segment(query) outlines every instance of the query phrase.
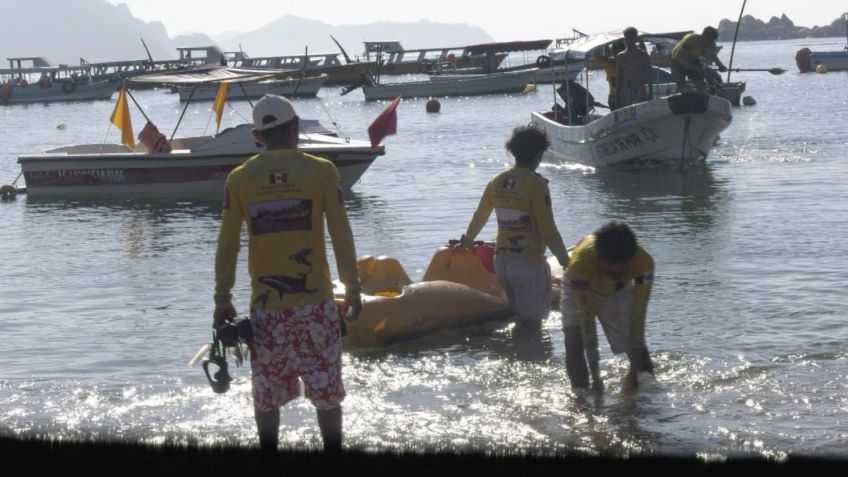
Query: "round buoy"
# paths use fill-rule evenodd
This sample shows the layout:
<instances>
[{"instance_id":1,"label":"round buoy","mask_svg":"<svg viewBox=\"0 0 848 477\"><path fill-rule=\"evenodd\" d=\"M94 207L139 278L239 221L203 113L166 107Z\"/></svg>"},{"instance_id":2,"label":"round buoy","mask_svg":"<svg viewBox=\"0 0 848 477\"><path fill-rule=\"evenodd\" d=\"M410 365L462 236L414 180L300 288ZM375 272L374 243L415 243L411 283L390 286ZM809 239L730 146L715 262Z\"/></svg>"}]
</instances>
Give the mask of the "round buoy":
<instances>
[{"instance_id":1,"label":"round buoy","mask_svg":"<svg viewBox=\"0 0 848 477\"><path fill-rule=\"evenodd\" d=\"M4 201L8 201L16 199L17 190L14 186L6 184L7 185L0 186L0 198Z\"/></svg>"},{"instance_id":2,"label":"round buoy","mask_svg":"<svg viewBox=\"0 0 848 477\"><path fill-rule=\"evenodd\" d=\"M744 96L742 100L743 105L748 106L752 106L756 104L756 102L754 98L753 97L748 95L749 96Z\"/></svg>"},{"instance_id":3,"label":"round buoy","mask_svg":"<svg viewBox=\"0 0 848 477\"><path fill-rule=\"evenodd\" d=\"M426 112L431 113L436 113L440 112L440 108L441 106L438 100L432 99L426 103Z\"/></svg>"},{"instance_id":4,"label":"round buoy","mask_svg":"<svg viewBox=\"0 0 848 477\"><path fill-rule=\"evenodd\" d=\"M823 74L828 72L828 69L826 65L822 64L818 64L815 69L816 73Z\"/></svg>"}]
</instances>

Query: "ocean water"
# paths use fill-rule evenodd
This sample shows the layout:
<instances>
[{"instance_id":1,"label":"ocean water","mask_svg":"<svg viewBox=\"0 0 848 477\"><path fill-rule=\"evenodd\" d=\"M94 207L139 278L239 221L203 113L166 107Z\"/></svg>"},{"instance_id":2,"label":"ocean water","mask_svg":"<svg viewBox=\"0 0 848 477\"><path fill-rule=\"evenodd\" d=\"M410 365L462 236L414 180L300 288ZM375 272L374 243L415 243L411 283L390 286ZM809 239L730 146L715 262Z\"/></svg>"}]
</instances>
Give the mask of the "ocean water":
<instances>
[{"instance_id":1,"label":"ocean water","mask_svg":"<svg viewBox=\"0 0 848 477\"><path fill-rule=\"evenodd\" d=\"M656 281L648 315L647 340L657 366L656 376L635 393L621 392L626 360L612 355L602 338L602 366L608 390L600 395L574 393L567 384L559 311L554 310L544 323L541 347L528 350L513 343L511 324L500 322L447 331L384 349L344 348L346 447L373 450L448 450L543 454L571 451L608 455L768 456L803 455L848 458L848 314L844 303L848 281L848 133L848 73L798 74L793 55L803 45L820 50L842 49L840 38L741 43L736 48L735 68L786 68L786 74L734 73L758 104L734 109L734 119L703 166L687 171L663 168L621 168L597 171L566 164L543 164L539 171L549 179L557 225L569 245L610 219L627 220L656 261ZM219 201L87 200L36 200L23 195L13 202L0 204L0 338L0 435L256 446L248 368L229 367L235 381L228 394L213 394L200 368L185 365L210 335L214 256L220 209ZM550 108L554 91L542 85L534 94L443 99L441 114L425 114L425 100L404 100L398 110L398 134L385 139L387 154L374 163L346 200L359 255L395 255L417 282L436 248L464 231L488 178L513 163L503 146L513 127L528 123L530 111ZM19 171L16 156L70 143L116 141L119 133L109 124L112 102L0 107L0 183L12 183ZM365 103L359 91L340 97L338 88L327 88L315 99L295 101L300 115L338 127L342 135L365 140L367 126L386 103ZM280 445L296 449L319 447L320 440L312 406L302 398L283 408ZM151 90L135 96L161 130L172 130L182 107L174 94ZM210 102L191 105L178 134L212 132ZM235 307L246 312L249 292L244 250L235 291ZM241 101L225 111L225 127L249 119L249 105ZM606 95L603 75L589 74L590 89L599 99ZM493 239L496 230L492 219L480 238ZM137 131L144 122L132 112Z\"/></svg>"}]
</instances>

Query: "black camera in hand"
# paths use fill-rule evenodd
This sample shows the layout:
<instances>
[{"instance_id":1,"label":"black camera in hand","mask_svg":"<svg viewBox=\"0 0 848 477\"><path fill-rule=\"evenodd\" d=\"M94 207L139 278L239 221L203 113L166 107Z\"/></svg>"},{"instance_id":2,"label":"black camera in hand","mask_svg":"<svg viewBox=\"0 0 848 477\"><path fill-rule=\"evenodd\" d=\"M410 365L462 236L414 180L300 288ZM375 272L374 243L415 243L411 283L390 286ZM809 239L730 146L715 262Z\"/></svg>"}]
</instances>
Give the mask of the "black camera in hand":
<instances>
[{"instance_id":1,"label":"black camera in hand","mask_svg":"<svg viewBox=\"0 0 848 477\"><path fill-rule=\"evenodd\" d=\"M216 328L216 334L222 345L226 347L234 347L241 343L249 343L253 336L252 326L249 319L245 318L241 318L231 322L228 322Z\"/></svg>"}]
</instances>

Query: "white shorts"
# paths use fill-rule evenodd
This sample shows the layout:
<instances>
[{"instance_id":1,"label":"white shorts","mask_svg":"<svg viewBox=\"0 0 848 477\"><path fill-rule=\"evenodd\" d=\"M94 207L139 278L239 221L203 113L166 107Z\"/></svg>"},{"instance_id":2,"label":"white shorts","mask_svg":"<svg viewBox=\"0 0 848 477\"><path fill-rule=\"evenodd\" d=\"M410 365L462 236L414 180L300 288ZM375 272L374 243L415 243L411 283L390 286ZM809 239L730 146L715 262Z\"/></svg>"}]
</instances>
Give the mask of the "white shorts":
<instances>
[{"instance_id":1,"label":"white shorts","mask_svg":"<svg viewBox=\"0 0 848 477\"><path fill-rule=\"evenodd\" d=\"M495 257L495 273L506 294L511 307L516 314L518 321L542 321L549 316L551 306L551 273L549 264L545 261L537 261L527 258L500 254Z\"/></svg>"},{"instance_id":2,"label":"white shorts","mask_svg":"<svg viewBox=\"0 0 848 477\"><path fill-rule=\"evenodd\" d=\"M605 335L613 353L618 354L624 353L628 350L629 342L632 296L633 298L633 286L632 281L623 288L610 296L592 293L597 312L597 317L601 324ZM562 322L563 328L575 327L579 326L576 315L573 295L570 287L565 287L563 291L560 306L562 314Z\"/></svg>"}]
</instances>

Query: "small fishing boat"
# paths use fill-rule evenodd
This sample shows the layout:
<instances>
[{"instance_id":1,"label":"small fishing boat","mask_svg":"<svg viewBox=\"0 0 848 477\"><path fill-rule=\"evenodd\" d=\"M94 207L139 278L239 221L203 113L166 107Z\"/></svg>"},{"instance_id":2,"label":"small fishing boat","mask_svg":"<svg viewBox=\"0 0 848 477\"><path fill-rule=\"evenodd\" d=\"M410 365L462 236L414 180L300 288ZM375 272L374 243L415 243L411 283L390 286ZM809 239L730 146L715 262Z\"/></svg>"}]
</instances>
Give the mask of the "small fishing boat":
<instances>
[{"instance_id":1,"label":"small fishing boat","mask_svg":"<svg viewBox=\"0 0 848 477\"><path fill-rule=\"evenodd\" d=\"M379 64L375 74L382 75L427 74L433 72L444 65L449 64L462 68L481 67L486 66L494 70L507 57L507 53L499 53L489 56L478 51L471 51L466 47L451 47L412 49L405 49L399 41L365 41L364 61L375 61Z\"/></svg>"},{"instance_id":2,"label":"small fishing boat","mask_svg":"<svg viewBox=\"0 0 848 477\"><path fill-rule=\"evenodd\" d=\"M796 54L796 63L800 72L804 73L813 71L817 72L840 71L848 70L848 12L843 16L846 24L846 46L840 51L813 52L808 48L802 48Z\"/></svg>"},{"instance_id":3,"label":"small fishing boat","mask_svg":"<svg viewBox=\"0 0 848 477\"><path fill-rule=\"evenodd\" d=\"M112 121L121 120L122 144L78 144L49 149L37 154L22 155L18 159L26 185L26 192L31 196L72 196L86 195L117 196L136 195L174 197L220 196L228 173L250 157L264 150L252 134L252 124L241 124L210 135L166 139L150 121L145 112L139 108L148 122L139 135L139 143L134 143L127 107L127 96L134 100L126 88L122 88ZM341 137L312 120L302 119L298 150L328 159L337 167L341 177L341 186L350 190L377 156L385 154L383 146ZM275 76L266 72L262 74L228 71L219 73L219 85L238 85L240 81L260 81ZM192 84L192 74L184 74L180 81L168 74L168 83ZM128 81L161 82L163 75L146 75ZM222 86L220 90L226 93L227 88ZM207 85L208 78L201 82Z\"/></svg>"},{"instance_id":4,"label":"small fishing boat","mask_svg":"<svg viewBox=\"0 0 848 477\"><path fill-rule=\"evenodd\" d=\"M732 123L731 106L727 100L716 96L693 93L683 93L639 103L619 109L604 115L590 114L583 115L575 108L569 121L569 113L560 111L531 112L531 121L546 130L551 145L545 154L545 161L556 163L575 163L593 167L598 167L627 162L634 163L639 162L655 164L669 163L677 165L686 164L705 159L717 141L721 132ZM576 91L574 98L579 98L582 94Z\"/></svg>"},{"instance_id":5,"label":"small fishing boat","mask_svg":"<svg viewBox=\"0 0 848 477\"><path fill-rule=\"evenodd\" d=\"M519 71L473 75L441 76L431 76L428 80L387 83L379 83L372 81L368 84L362 85L363 92L366 100L388 100L400 96L406 98L464 96L519 93L525 90L526 86L533 83L539 69L533 68Z\"/></svg>"},{"instance_id":6,"label":"small fishing boat","mask_svg":"<svg viewBox=\"0 0 848 477\"><path fill-rule=\"evenodd\" d=\"M0 70L0 104L21 104L47 102L59 102L101 100L110 99L117 88L118 82L109 80L93 81L89 74L88 69L82 66L57 65L42 57L17 57L8 59L11 68Z\"/></svg>"}]
</instances>

